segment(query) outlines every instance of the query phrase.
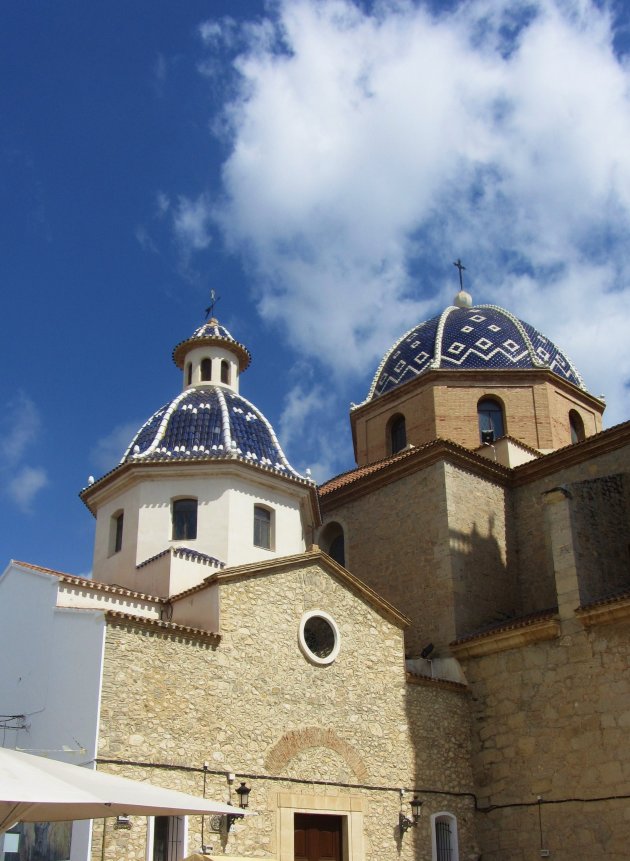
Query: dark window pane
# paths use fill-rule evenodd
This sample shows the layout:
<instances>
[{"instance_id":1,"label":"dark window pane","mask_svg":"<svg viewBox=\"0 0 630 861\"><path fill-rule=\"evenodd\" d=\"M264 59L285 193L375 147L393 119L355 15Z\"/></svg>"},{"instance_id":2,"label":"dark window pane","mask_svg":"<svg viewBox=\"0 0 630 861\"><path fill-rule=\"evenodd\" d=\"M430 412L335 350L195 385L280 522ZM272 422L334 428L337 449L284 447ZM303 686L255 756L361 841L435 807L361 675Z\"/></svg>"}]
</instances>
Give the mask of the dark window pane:
<instances>
[{"instance_id":1,"label":"dark window pane","mask_svg":"<svg viewBox=\"0 0 630 861\"><path fill-rule=\"evenodd\" d=\"M258 506L254 506L254 545L260 547L267 549L271 549L271 512L267 509Z\"/></svg>"},{"instance_id":2,"label":"dark window pane","mask_svg":"<svg viewBox=\"0 0 630 861\"><path fill-rule=\"evenodd\" d=\"M407 443L405 418L401 415L392 422L390 430L391 452L393 455L405 448Z\"/></svg>"},{"instance_id":3,"label":"dark window pane","mask_svg":"<svg viewBox=\"0 0 630 861\"><path fill-rule=\"evenodd\" d=\"M201 381L211 381L211 372L212 364L210 359L206 358L201 361Z\"/></svg>"},{"instance_id":4,"label":"dark window pane","mask_svg":"<svg viewBox=\"0 0 630 861\"><path fill-rule=\"evenodd\" d=\"M173 539L178 540L195 539L197 535L197 499L182 499L173 501L172 515L173 523L173 531L172 535Z\"/></svg>"},{"instance_id":5,"label":"dark window pane","mask_svg":"<svg viewBox=\"0 0 630 861\"><path fill-rule=\"evenodd\" d=\"M120 513L115 519L115 531L114 552L116 553L120 551L122 546L123 533L124 519L124 513Z\"/></svg>"},{"instance_id":6,"label":"dark window pane","mask_svg":"<svg viewBox=\"0 0 630 861\"><path fill-rule=\"evenodd\" d=\"M499 403L491 399L484 399L478 403L477 412L478 410L479 429L481 441L493 441L505 435L502 409ZM492 439L488 440L484 438L484 433L492 435Z\"/></svg>"}]
</instances>

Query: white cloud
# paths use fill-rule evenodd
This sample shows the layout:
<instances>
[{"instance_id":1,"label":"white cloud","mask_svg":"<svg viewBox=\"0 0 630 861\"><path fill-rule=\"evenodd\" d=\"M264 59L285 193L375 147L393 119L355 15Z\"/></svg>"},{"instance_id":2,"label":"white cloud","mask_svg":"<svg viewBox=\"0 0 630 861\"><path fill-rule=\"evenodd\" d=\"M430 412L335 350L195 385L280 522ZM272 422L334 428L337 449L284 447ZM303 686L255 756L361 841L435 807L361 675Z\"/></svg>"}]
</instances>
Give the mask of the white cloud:
<instances>
[{"instance_id":1,"label":"white cloud","mask_svg":"<svg viewBox=\"0 0 630 861\"><path fill-rule=\"evenodd\" d=\"M212 241L212 236L210 231L211 211L206 195L200 195L195 201L185 197L180 197L173 215L173 224L176 237L185 258L189 257L192 252L206 249Z\"/></svg>"},{"instance_id":2,"label":"white cloud","mask_svg":"<svg viewBox=\"0 0 630 861\"><path fill-rule=\"evenodd\" d=\"M27 466L22 466L10 480L7 486L7 491L10 497L24 513L29 513L34 499L38 492L48 484L48 479L44 469Z\"/></svg>"},{"instance_id":3,"label":"white cloud","mask_svg":"<svg viewBox=\"0 0 630 861\"><path fill-rule=\"evenodd\" d=\"M613 407L609 422L628 415L630 367L621 325L630 295L630 65L615 55L609 13L588 0L474 0L434 15L422 4L382 1L372 12L345 0L281 0L267 18L234 34L233 26L209 22L201 31L210 52L241 44L233 59L239 86L226 105L223 120L231 151L223 166L224 203L212 211L206 198L180 199L175 218L176 233L187 249L204 249L210 241L210 221L217 218L231 247L252 256L259 276L260 313L268 320L281 323L290 342L339 372L368 374L386 347L411 324L445 307L457 287L451 261L461 255L476 302L499 302L535 324L570 353L594 393L606 392Z\"/></svg>"},{"instance_id":4,"label":"white cloud","mask_svg":"<svg viewBox=\"0 0 630 861\"><path fill-rule=\"evenodd\" d=\"M5 467L15 466L28 450L30 446L37 436L41 426L41 420L35 403L24 392L19 391L13 399L6 404L3 413L0 437L0 464Z\"/></svg>"},{"instance_id":5,"label":"white cloud","mask_svg":"<svg viewBox=\"0 0 630 861\"><path fill-rule=\"evenodd\" d=\"M112 469L120 463L122 457L142 423L141 421L133 421L118 425L107 434L98 440L90 452L90 460L96 469L104 473Z\"/></svg>"},{"instance_id":6,"label":"white cloud","mask_svg":"<svg viewBox=\"0 0 630 861\"><path fill-rule=\"evenodd\" d=\"M5 405L0 430L0 475L4 491L23 512L28 513L37 493L49 483L45 469L24 464L23 460L33 454L33 447L41 428L41 421L38 409L32 399L24 391L18 391L15 397Z\"/></svg>"}]
</instances>

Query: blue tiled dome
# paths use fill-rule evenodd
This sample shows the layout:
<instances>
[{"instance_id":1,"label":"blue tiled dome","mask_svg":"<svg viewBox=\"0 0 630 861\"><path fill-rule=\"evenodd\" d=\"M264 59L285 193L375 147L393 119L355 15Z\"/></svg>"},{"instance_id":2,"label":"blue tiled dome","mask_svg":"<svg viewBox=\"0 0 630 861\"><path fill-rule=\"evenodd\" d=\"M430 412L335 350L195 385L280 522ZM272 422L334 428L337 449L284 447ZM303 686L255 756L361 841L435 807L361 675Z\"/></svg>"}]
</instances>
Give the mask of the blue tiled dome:
<instances>
[{"instance_id":1,"label":"blue tiled dome","mask_svg":"<svg viewBox=\"0 0 630 861\"><path fill-rule=\"evenodd\" d=\"M291 466L283 452L271 425L258 409L244 398L226 386L209 385L188 389L155 412L136 434L120 463L140 463L148 461L189 461L195 459L241 459L285 475L302 478Z\"/></svg>"},{"instance_id":2,"label":"blue tiled dome","mask_svg":"<svg viewBox=\"0 0 630 861\"><path fill-rule=\"evenodd\" d=\"M449 307L439 315L412 328L390 349L383 359L374 378L366 400L372 400L427 371L437 369L532 369L546 368L565 380L585 390L582 379L574 365L556 346L533 327L523 322L502 308L490 305L471 307Z\"/></svg>"}]
</instances>

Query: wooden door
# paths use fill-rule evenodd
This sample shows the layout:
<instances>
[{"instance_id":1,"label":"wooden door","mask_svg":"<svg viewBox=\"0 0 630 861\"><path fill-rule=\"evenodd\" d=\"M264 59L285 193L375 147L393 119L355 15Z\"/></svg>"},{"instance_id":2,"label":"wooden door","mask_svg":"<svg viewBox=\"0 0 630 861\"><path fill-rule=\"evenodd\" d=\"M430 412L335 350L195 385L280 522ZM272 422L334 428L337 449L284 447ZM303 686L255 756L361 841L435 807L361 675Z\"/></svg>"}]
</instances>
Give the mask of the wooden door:
<instances>
[{"instance_id":1,"label":"wooden door","mask_svg":"<svg viewBox=\"0 0 630 861\"><path fill-rule=\"evenodd\" d=\"M296 813L294 824L294 855L295 861L341 861L342 857L341 850L342 846L341 833L341 817L329 815L309 814Z\"/></svg>"}]
</instances>

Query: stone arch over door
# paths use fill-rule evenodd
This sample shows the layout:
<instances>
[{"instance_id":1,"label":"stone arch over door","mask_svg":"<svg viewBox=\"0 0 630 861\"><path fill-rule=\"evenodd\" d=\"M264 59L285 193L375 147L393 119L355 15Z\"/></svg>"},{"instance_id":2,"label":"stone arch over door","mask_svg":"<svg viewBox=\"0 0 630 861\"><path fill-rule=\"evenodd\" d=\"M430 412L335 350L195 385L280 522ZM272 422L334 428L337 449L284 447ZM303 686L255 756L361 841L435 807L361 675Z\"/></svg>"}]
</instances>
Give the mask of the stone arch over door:
<instances>
[{"instance_id":1,"label":"stone arch over door","mask_svg":"<svg viewBox=\"0 0 630 861\"><path fill-rule=\"evenodd\" d=\"M265 765L268 771L274 774L281 774L293 758L313 748L324 748L333 751L344 761L359 783L366 782L368 775L367 769L361 757L354 747L339 737L333 730L316 727L306 727L301 729L289 731L271 748L265 759Z\"/></svg>"}]
</instances>

